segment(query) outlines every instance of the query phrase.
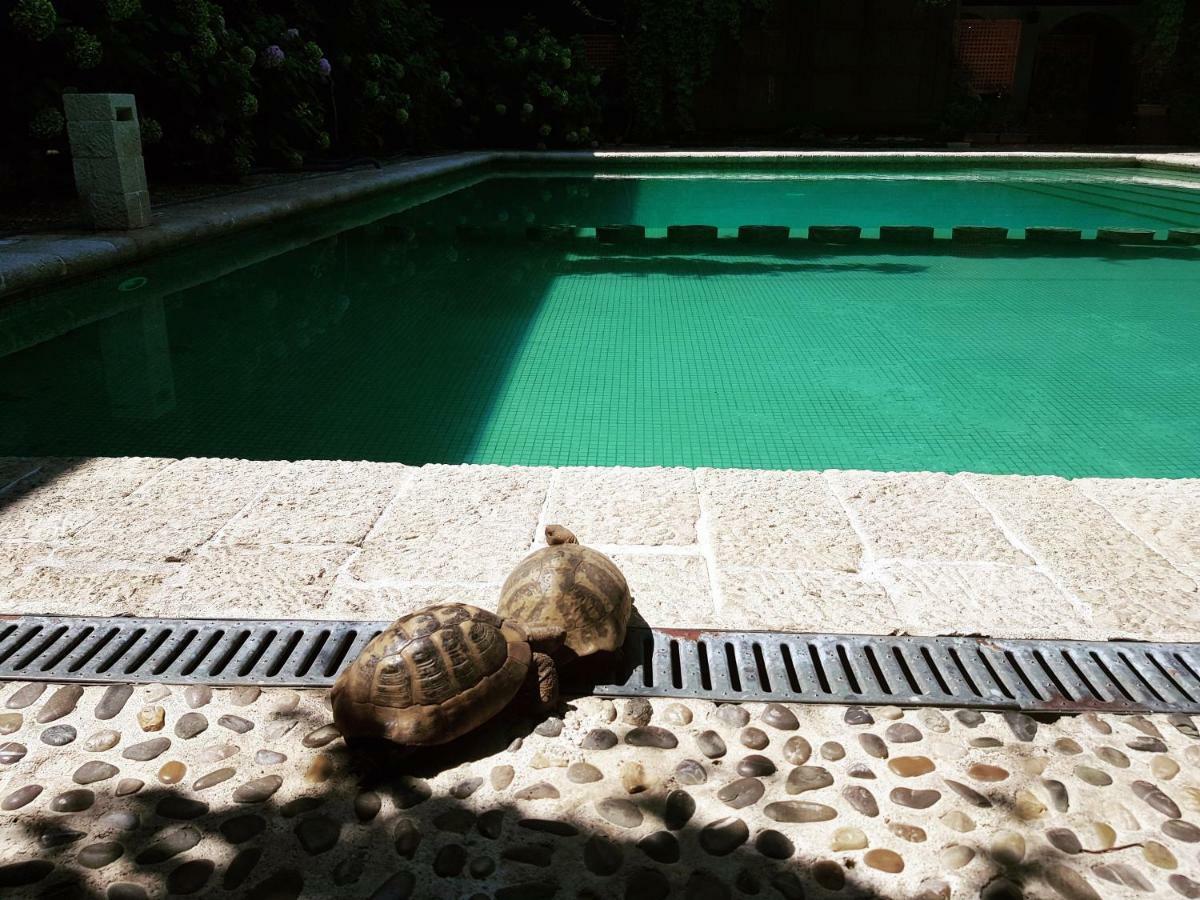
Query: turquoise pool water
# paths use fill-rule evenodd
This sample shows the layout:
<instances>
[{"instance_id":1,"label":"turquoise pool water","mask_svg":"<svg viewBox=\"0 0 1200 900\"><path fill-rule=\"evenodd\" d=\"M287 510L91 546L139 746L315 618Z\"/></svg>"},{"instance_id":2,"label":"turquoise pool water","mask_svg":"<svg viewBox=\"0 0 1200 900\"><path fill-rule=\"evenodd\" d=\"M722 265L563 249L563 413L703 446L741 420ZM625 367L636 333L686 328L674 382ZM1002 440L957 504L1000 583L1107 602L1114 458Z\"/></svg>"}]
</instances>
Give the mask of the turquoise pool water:
<instances>
[{"instance_id":1,"label":"turquoise pool water","mask_svg":"<svg viewBox=\"0 0 1200 900\"><path fill-rule=\"evenodd\" d=\"M636 247L606 247L586 239L544 246L518 236L527 223L704 222L730 227L747 223L966 224L1175 227L1200 225L1200 193L1172 172L1139 176L1176 184L1139 195L1122 171L1045 176L1072 199L1016 189L978 172L964 180L815 179L796 191L791 179L495 177L399 212L404 196L374 202L361 224L321 237L291 235L294 248L279 253L280 234L200 249L0 309L0 398L0 454L195 455L557 465L655 465L968 471L1113 476L1200 476L1200 250L1179 247L1034 249L1019 241L975 252L941 243L909 252L869 241L848 249L794 242L779 248L747 248L732 240L693 250L653 240ZM513 227L486 240L459 241L449 225L512 223ZM1081 186L1122 197L1098 206L1075 198Z\"/></svg>"}]
</instances>

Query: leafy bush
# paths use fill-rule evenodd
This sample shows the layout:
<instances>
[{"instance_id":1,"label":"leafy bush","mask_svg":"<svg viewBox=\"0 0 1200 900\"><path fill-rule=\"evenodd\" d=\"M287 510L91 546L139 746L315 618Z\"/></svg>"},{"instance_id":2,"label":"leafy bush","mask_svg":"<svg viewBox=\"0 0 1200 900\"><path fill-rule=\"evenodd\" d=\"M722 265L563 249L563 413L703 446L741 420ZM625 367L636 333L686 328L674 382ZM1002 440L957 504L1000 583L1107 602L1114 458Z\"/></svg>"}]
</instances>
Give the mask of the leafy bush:
<instances>
[{"instance_id":1,"label":"leafy bush","mask_svg":"<svg viewBox=\"0 0 1200 900\"><path fill-rule=\"evenodd\" d=\"M257 166L296 167L325 157L393 153L409 147L468 142L527 145L584 143L591 138L598 122L597 79L585 70L578 49L529 20L500 35L482 37L447 28L425 0L345 0L335 6L296 0L15 0L0 26L0 62L7 89L0 103L9 120L27 123L0 151L19 170L53 150L67 149L60 94L70 90L135 93L149 162L199 166L208 171L245 173Z\"/></svg>"}]
</instances>

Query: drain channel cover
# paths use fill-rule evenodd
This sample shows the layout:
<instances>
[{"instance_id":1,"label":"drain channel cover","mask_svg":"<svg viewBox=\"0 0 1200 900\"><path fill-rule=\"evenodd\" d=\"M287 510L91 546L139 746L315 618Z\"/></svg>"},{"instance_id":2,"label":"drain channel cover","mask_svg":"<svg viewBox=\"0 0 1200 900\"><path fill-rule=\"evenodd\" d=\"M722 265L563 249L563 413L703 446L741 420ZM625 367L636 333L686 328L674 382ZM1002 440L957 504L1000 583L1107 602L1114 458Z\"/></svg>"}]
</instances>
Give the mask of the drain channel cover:
<instances>
[{"instance_id":1,"label":"drain channel cover","mask_svg":"<svg viewBox=\"0 0 1200 900\"><path fill-rule=\"evenodd\" d=\"M833 703L955 706L1072 712L1082 710L1200 712L1200 645L868 636L656 629L630 628L621 664L601 683L567 683L567 693L695 698L723 701L762 700ZM324 688L387 622L152 619L27 616L0 621L0 679L93 682L246 684Z\"/></svg>"}]
</instances>

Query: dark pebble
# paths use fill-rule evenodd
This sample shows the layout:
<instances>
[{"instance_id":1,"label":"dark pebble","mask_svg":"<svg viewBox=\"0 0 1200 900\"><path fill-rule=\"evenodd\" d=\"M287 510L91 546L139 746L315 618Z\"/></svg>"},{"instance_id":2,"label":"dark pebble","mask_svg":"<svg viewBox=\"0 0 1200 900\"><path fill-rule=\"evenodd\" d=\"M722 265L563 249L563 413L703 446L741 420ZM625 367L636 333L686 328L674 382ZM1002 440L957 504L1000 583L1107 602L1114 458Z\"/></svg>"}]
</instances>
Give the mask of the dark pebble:
<instances>
[{"instance_id":1,"label":"dark pebble","mask_svg":"<svg viewBox=\"0 0 1200 900\"><path fill-rule=\"evenodd\" d=\"M46 729L40 734L40 739L44 744L57 747L69 744L75 740L77 736L77 731L73 726L67 725L57 725Z\"/></svg>"},{"instance_id":2,"label":"dark pebble","mask_svg":"<svg viewBox=\"0 0 1200 900\"><path fill-rule=\"evenodd\" d=\"M1180 874L1174 874L1168 877L1168 883L1173 890L1180 895L1186 898L1200 898L1200 883L1199 883L1184 875Z\"/></svg>"},{"instance_id":3,"label":"dark pebble","mask_svg":"<svg viewBox=\"0 0 1200 900\"><path fill-rule=\"evenodd\" d=\"M192 685L185 688L184 695L185 700L190 708L195 709L202 707L211 702L212 696L212 690L209 686L203 685Z\"/></svg>"},{"instance_id":4,"label":"dark pebble","mask_svg":"<svg viewBox=\"0 0 1200 900\"><path fill-rule=\"evenodd\" d=\"M205 859L198 859L186 862L177 867L167 876L166 884L168 894L181 894L185 895L195 893L204 888L215 870L215 865L212 861Z\"/></svg>"},{"instance_id":5,"label":"dark pebble","mask_svg":"<svg viewBox=\"0 0 1200 900\"><path fill-rule=\"evenodd\" d=\"M253 722L242 717L229 714L218 717L217 724L238 734L245 734L255 727ZM202 714L188 714L199 716Z\"/></svg>"},{"instance_id":6,"label":"dark pebble","mask_svg":"<svg viewBox=\"0 0 1200 900\"><path fill-rule=\"evenodd\" d=\"M737 769L738 774L749 777L764 777L774 774L776 770L775 764L767 757L756 754L745 756L738 764Z\"/></svg>"},{"instance_id":7,"label":"dark pebble","mask_svg":"<svg viewBox=\"0 0 1200 900\"><path fill-rule=\"evenodd\" d=\"M876 817L879 813L878 805L872 793L865 787L854 785L843 788L842 795L853 808L863 815L869 817Z\"/></svg>"},{"instance_id":8,"label":"dark pebble","mask_svg":"<svg viewBox=\"0 0 1200 900\"><path fill-rule=\"evenodd\" d=\"M265 819L255 814L244 814L228 819L220 825L220 831L229 842L235 844L242 843L259 835L265 830L266 824Z\"/></svg>"},{"instance_id":9,"label":"dark pebble","mask_svg":"<svg viewBox=\"0 0 1200 900\"><path fill-rule=\"evenodd\" d=\"M238 852L228 866L222 878L221 887L225 890L233 890L241 886L251 874L263 855L262 847L249 847Z\"/></svg>"},{"instance_id":10,"label":"dark pebble","mask_svg":"<svg viewBox=\"0 0 1200 900\"><path fill-rule=\"evenodd\" d=\"M578 784L593 783L602 780L603 776L601 770L591 764L583 762L575 762L570 765L567 770L567 776L570 781Z\"/></svg>"},{"instance_id":11,"label":"dark pebble","mask_svg":"<svg viewBox=\"0 0 1200 900\"><path fill-rule=\"evenodd\" d=\"M412 859L417 851L422 839L422 834L416 823L408 819L400 819L396 824L393 830L393 846L397 854L405 858ZM480 819L479 830L485 834L483 821L489 814L485 813Z\"/></svg>"},{"instance_id":12,"label":"dark pebble","mask_svg":"<svg viewBox=\"0 0 1200 900\"><path fill-rule=\"evenodd\" d=\"M224 767L205 774L196 780L193 784L193 790L198 792L220 784L232 778L236 773L236 769L232 767Z\"/></svg>"},{"instance_id":13,"label":"dark pebble","mask_svg":"<svg viewBox=\"0 0 1200 900\"><path fill-rule=\"evenodd\" d=\"M1131 786L1134 793L1147 804L1170 819L1181 819L1181 811L1174 801L1153 784L1143 781L1134 781Z\"/></svg>"},{"instance_id":14,"label":"dark pebble","mask_svg":"<svg viewBox=\"0 0 1200 900\"><path fill-rule=\"evenodd\" d=\"M373 791L361 791L356 797L354 803L355 815L360 822L367 822L373 820L380 811L382 804L380 796Z\"/></svg>"},{"instance_id":15,"label":"dark pebble","mask_svg":"<svg viewBox=\"0 0 1200 900\"><path fill-rule=\"evenodd\" d=\"M1179 713L1173 713L1168 716L1168 721L1181 733L1194 740L1200 740L1200 732L1192 720L1188 715Z\"/></svg>"},{"instance_id":16,"label":"dark pebble","mask_svg":"<svg viewBox=\"0 0 1200 900\"><path fill-rule=\"evenodd\" d=\"M745 822L739 818L730 816L719 819L706 825L701 829L698 839L701 847L708 853L715 856L722 856L727 855L735 850L749 839L749 829Z\"/></svg>"},{"instance_id":17,"label":"dark pebble","mask_svg":"<svg viewBox=\"0 0 1200 900\"><path fill-rule=\"evenodd\" d=\"M107 687L97 704L94 711L95 718L102 720L110 720L121 712L134 690L134 686L129 684L115 684Z\"/></svg>"},{"instance_id":18,"label":"dark pebble","mask_svg":"<svg viewBox=\"0 0 1200 900\"><path fill-rule=\"evenodd\" d=\"M684 759L675 767L675 778L679 783L687 785L698 785L707 782L707 771L700 762L690 759Z\"/></svg>"},{"instance_id":19,"label":"dark pebble","mask_svg":"<svg viewBox=\"0 0 1200 900\"><path fill-rule=\"evenodd\" d=\"M197 818L208 813L209 807L207 803L183 797L169 796L162 799L156 806L156 814L163 818L182 820L188 820Z\"/></svg>"},{"instance_id":20,"label":"dark pebble","mask_svg":"<svg viewBox=\"0 0 1200 900\"><path fill-rule=\"evenodd\" d=\"M1146 736L1142 736L1133 739L1127 742L1127 747L1136 751L1142 752L1165 753L1168 749L1167 745L1160 739Z\"/></svg>"},{"instance_id":21,"label":"dark pebble","mask_svg":"<svg viewBox=\"0 0 1200 900\"><path fill-rule=\"evenodd\" d=\"M652 717L652 707L648 700L641 698L634 698L626 701L622 718L625 723L636 726L643 726L648 724Z\"/></svg>"},{"instance_id":22,"label":"dark pebble","mask_svg":"<svg viewBox=\"0 0 1200 900\"><path fill-rule=\"evenodd\" d=\"M813 865L811 871L814 881L826 890L833 892L840 891L845 885L846 879L844 870L840 864L831 860L822 860Z\"/></svg>"},{"instance_id":23,"label":"dark pebble","mask_svg":"<svg viewBox=\"0 0 1200 900\"><path fill-rule=\"evenodd\" d=\"M34 859L0 865L0 887L17 887L35 883L46 877L54 868L54 864L46 860Z\"/></svg>"},{"instance_id":24,"label":"dark pebble","mask_svg":"<svg viewBox=\"0 0 1200 900\"><path fill-rule=\"evenodd\" d=\"M1004 711L1002 716L1015 737L1021 742L1031 742L1037 733L1037 722L1024 713L1012 711Z\"/></svg>"},{"instance_id":25,"label":"dark pebble","mask_svg":"<svg viewBox=\"0 0 1200 900\"><path fill-rule=\"evenodd\" d=\"M770 876L771 887L786 900L805 900L806 895L802 881L795 872L788 870L781 870L774 873Z\"/></svg>"},{"instance_id":26,"label":"dark pebble","mask_svg":"<svg viewBox=\"0 0 1200 900\"><path fill-rule=\"evenodd\" d=\"M55 812L79 812L89 808L95 803L95 795L93 791L83 788L66 791L53 798L50 804L50 809Z\"/></svg>"},{"instance_id":27,"label":"dark pebble","mask_svg":"<svg viewBox=\"0 0 1200 900\"><path fill-rule=\"evenodd\" d=\"M893 743L907 743L918 742L922 740L923 736L919 729L909 723L897 722L891 725L886 729L885 734L886 739Z\"/></svg>"},{"instance_id":28,"label":"dark pebble","mask_svg":"<svg viewBox=\"0 0 1200 900\"><path fill-rule=\"evenodd\" d=\"M726 754L727 750L725 743L718 733L712 730L708 730L700 733L696 737L696 743L698 748L707 758L714 759L722 757Z\"/></svg>"},{"instance_id":29,"label":"dark pebble","mask_svg":"<svg viewBox=\"0 0 1200 900\"><path fill-rule=\"evenodd\" d=\"M516 792L514 796L516 800L528 800L557 799L561 796L559 790L551 784L543 781L531 785Z\"/></svg>"},{"instance_id":30,"label":"dark pebble","mask_svg":"<svg viewBox=\"0 0 1200 900\"><path fill-rule=\"evenodd\" d=\"M640 808L631 801L621 798L606 798L596 802L596 808L601 817L613 824L626 828L635 828L642 824L643 814Z\"/></svg>"},{"instance_id":31,"label":"dark pebble","mask_svg":"<svg viewBox=\"0 0 1200 900\"><path fill-rule=\"evenodd\" d=\"M85 689L79 685L66 685L58 688L50 698L41 708L36 718L37 723L44 724L57 720L73 712Z\"/></svg>"},{"instance_id":32,"label":"dark pebble","mask_svg":"<svg viewBox=\"0 0 1200 900\"><path fill-rule=\"evenodd\" d=\"M667 795L664 808L663 820L665 827L671 830L678 830L682 828L690 821L696 810L696 802L689 793L681 789L674 789Z\"/></svg>"},{"instance_id":33,"label":"dark pebble","mask_svg":"<svg viewBox=\"0 0 1200 900\"><path fill-rule=\"evenodd\" d=\"M857 763L850 766L846 772L851 777L863 779L875 779L876 776L869 766L861 763Z\"/></svg>"},{"instance_id":34,"label":"dark pebble","mask_svg":"<svg viewBox=\"0 0 1200 900\"><path fill-rule=\"evenodd\" d=\"M625 743L632 746L662 749L674 749L679 744L673 733L666 729L656 726L645 726L632 728L625 736Z\"/></svg>"},{"instance_id":35,"label":"dark pebble","mask_svg":"<svg viewBox=\"0 0 1200 900\"><path fill-rule=\"evenodd\" d=\"M301 796L286 802L279 809L280 815L284 818L294 818L309 813L323 806L328 798L323 796Z\"/></svg>"},{"instance_id":36,"label":"dark pebble","mask_svg":"<svg viewBox=\"0 0 1200 900\"><path fill-rule=\"evenodd\" d=\"M123 758L136 761L147 761L152 760L163 753L171 746L170 738L160 737L128 746L122 753Z\"/></svg>"},{"instance_id":37,"label":"dark pebble","mask_svg":"<svg viewBox=\"0 0 1200 900\"><path fill-rule=\"evenodd\" d=\"M874 724L874 718L867 710L859 706L848 707L844 715L844 722L849 725L869 725Z\"/></svg>"},{"instance_id":38,"label":"dark pebble","mask_svg":"<svg viewBox=\"0 0 1200 900\"><path fill-rule=\"evenodd\" d=\"M208 720L203 714L195 712L189 712L182 715L177 722L174 730L177 736L183 739L190 739L204 732L208 727Z\"/></svg>"},{"instance_id":39,"label":"dark pebble","mask_svg":"<svg viewBox=\"0 0 1200 900\"><path fill-rule=\"evenodd\" d=\"M302 739L302 743L305 747L314 748L322 747L330 743L341 735L335 724L330 723L315 730L309 733Z\"/></svg>"},{"instance_id":40,"label":"dark pebble","mask_svg":"<svg viewBox=\"0 0 1200 900\"><path fill-rule=\"evenodd\" d=\"M475 826L476 815L469 810L459 807L445 810L434 817L432 823L437 830L460 834L466 834Z\"/></svg>"},{"instance_id":41,"label":"dark pebble","mask_svg":"<svg viewBox=\"0 0 1200 900\"><path fill-rule=\"evenodd\" d=\"M508 847L501 851L501 858L508 861L545 868L549 867L553 861L553 847L546 844L525 844Z\"/></svg>"},{"instance_id":42,"label":"dark pebble","mask_svg":"<svg viewBox=\"0 0 1200 900\"><path fill-rule=\"evenodd\" d=\"M671 889L670 882L664 874L655 869L647 868L640 868L634 870L628 877L624 894L625 900L662 900L670 894Z\"/></svg>"},{"instance_id":43,"label":"dark pebble","mask_svg":"<svg viewBox=\"0 0 1200 900\"><path fill-rule=\"evenodd\" d=\"M766 817L774 821L786 823L801 823L827 821L834 819L837 815L836 809L822 804L805 801L779 801L767 804L764 810Z\"/></svg>"},{"instance_id":44,"label":"dark pebble","mask_svg":"<svg viewBox=\"0 0 1200 900\"><path fill-rule=\"evenodd\" d=\"M556 737L560 735L563 729L563 723L561 719L557 717L550 717L537 725L534 730L538 735L549 737Z\"/></svg>"},{"instance_id":45,"label":"dark pebble","mask_svg":"<svg viewBox=\"0 0 1200 900\"><path fill-rule=\"evenodd\" d=\"M982 714L974 710L959 710L954 713L955 717L960 723L969 728L973 728L977 727L984 722L984 718Z\"/></svg>"},{"instance_id":46,"label":"dark pebble","mask_svg":"<svg viewBox=\"0 0 1200 900\"><path fill-rule=\"evenodd\" d=\"M284 869L275 872L246 892L245 897L266 900L296 900L304 889L304 877L297 871L293 869Z\"/></svg>"},{"instance_id":47,"label":"dark pebble","mask_svg":"<svg viewBox=\"0 0 1200 900\"><path fill-rule=\"evenodd\" d=\"M22 760L26 755L28 751L24 744L14 741L10 741L0 745L0 764L7 765L12 765Z\"/></svg>"},{"instance_id":48,"label":"dark pebble","mask_svg":"<svg viewBox=\"0 0 1200 900\"><path fill-rule=\"evenodd\" d=\"M303 849L312 856L319 855L333 848L337 843L341 831L339 823L325 816L314 816L303 820L293 829Z\"/></svg>"},{"instance_id":49,"label":"dark pebble","mask_svg":"<svg viewBox=\"0 0 1200 900\"><path fill-rule=\"evenodd\" d=\"M494 840L501 836L505 812L503 809L492 809L479 816L477 823L477 828L480 834L486 838Z\"/></svg>"},{"instance_id":50,"label":"dark pebble","mask_svg":"<svg viewBox=\"0 0 1200 900\"><path fill-rule=\"evenodd\" d=\"M756 778L744 777L736 780L722 787L717 793L717 798L726 805L734 809L741 809L756 803L761 799L765 791L763 783Z\"/></svg>"},{"instance_id":51,"label":"dark pebble","mask_svg":"<svg viewBox=\"0 0 1200 900\"><path fill-rule=\"evenodd\" d=\"M869 755L878 759L887 759L890 754L885 743L879 736L869 732L865 732L858 735L859 742L865 752Z\"/></svg>"},{"instance_id":52,"label":"dark pebble","mask_svg":"<svg viewBox=\"0 0 1200 900\"><path fill-rule=\"evenodd\" d=\"M938 802L941 796L937 790L927 790L904 788L894 788L889 795L892 802L908 808L921 810L929 808Z\"/></svg>"},{"instance_id":53,"label":"dark pebble","mask_svg":"<svg viewBox=\"0 0 1200 900\"><path fill-rule=\"evenodd\" d=\"M247 782L239 786L233 793L232 799L238 803L255 803L264 801L273 795L282 786L283 780L279 775L265 775Z\"/></svg>"},{"instance_id":54,"label":"dark pebble","mask_svg":"<svg viewBox=\"0 0 1200 900\"><path fill-rule=\"evenodd\" d=\"M1180 819L1171 819L1162 824L1161 829L1168 837L1188 843L1195 843L1200 842L1200 827Z\"/></svg>"},{"instance_id":55,"label":"dark pebble","mask_svg":"<svg viewBox=\"0 0 1200 900\"><path fill-rule=\"evenodd\" d=\"M86 785L109 779L118 774L120 769L108 763L93 760L84 763L73 773L73 782L82 785Z\"/></svg>"},{"instance_id":56,"label":"dark pebble","mask_svg":"<svg viewBox=\"0 0 1200 900\"><path fill-rule=\"evenodd\" d=\"M788 794L798 794L827 787L833 784L834 780L828 770L823 767L803 765L794 768L789 774L786 780L785 789Z\"/></svg>"},{"instance_id":57,"label":"dark pebble","mask_svg":"<svg viewBox=\"0 0 1200 900\"><path fill-rule=\"evenodd\" d=\"M50 849L71 844L83 838L86 833L71 827L64 822L49 825L39 836L39 843L43 848Z\"/></svg>"},{"instance_id":58,"label":"dark pebble","mask_svg":"<svg viewBox=\"0 0 1200 900\"><path fill-rule=\"evenodd\" d=\"M114 841L92 843L80 849L76 857L76 862L89 869L100 869L119 859L124 853L124 845Z\"/></svg>"},{"instance_id":59,"label":"dark pebble","mask_svg":"<svg viewBox=\"0 0 1200 900\"><path fill-rule=\"evenodd\" d=\"M433 870L436 875L443 877L453 877L459 875L465 866L467 859L467 850L460 844L449 844L441 848L437 853L433 862Z\"/></svg>"},{"instance_id":60,"label":"dark pebble","mask_svg":"<svg viewBox=\"0 0 1200 900\"><path fill-rule=\"evenodd\" d=\"M798 729L799 723L795 714L788 708L779 704L768 704L764 710L761 719L767 724L777 729L790 731Z\"/></svg>"},{"instance_id":61,"label":"dark pebble","mask_svg":"<svg viewBox=\"0 0 1200 900\"><path fill-rule=\"evenodd\" d=\"M767 829L759 833L755 840L755 846L759 853L768 858L782 860L791 858L795 852L795 847L792 841L785 835L775 829Z\"/></svg>"},{"instance_id":62,"label":"dark pebble","mask_svg":"<svg viewBox=\"0 0 1200 900\"><path fill-rule=\"evenodd\" d=\"M944 784L965 801L973 806L980 808L991 808L992 802L984 795L967 785L951 779L943 779Z\"/></svg>"},{"instance_id":63,"label":"dark pebble","mask_svg":"<svg viewBox=\"0 0 1200 900\"><path fill-rule=\"evenodd\" d=\"M581 744L582 749L587 750L606 750L612 748L618 743L618 738L612 731L602 728L597 728L589 731L585 736Z\"/></svg>"},{"instance_id":64,"label":"dark pebble","mask_svg":"<svg viewBox=\"0 0 1200 900\"><path fill-rule=\"evenodd\" d=\"M128 882L117 882L109 885L105 896L107 900L148 900L148 895L143 887L139 884Z\"/></svg>"},{"instance_id":65,"label":"dark pebble","mask_svg":"<svg viewBox=\"0 0 1200 900\"><path fill-rule=\"evenodd\" d=\"M21 687L8 697L5 704L8 709L25 709L42 696L48 686L45 682L29 682Z\"/></svg>"},{"instance_id":66,"label":"dark pebble","mask_svg":"<svg viewBox=\"0 0 1200 900\"><path fill-rule=\"evenodd\" d=\"M755 750L761 750L766 748L769 744L769 737L763 730L753 726L749 726L742 730L739 737L740 741L745 747Z\"/></svg>"},{"instance_id":67,"label":"dark pebble","mask_svg":"<svg viewBox=\"0 0 1200 900\"><path fill-rule=\"evenodd\" d=\"M0 805L0 809L10 811L22 808L35 799L43 792L44 788L39 784L30 784L17 789L5 796Z\"/></svg>"},{"instance_id":68,"label":"dark pebble","mask_svg":"<svg viewBox=\"0 0 1200 900\"><path fill-rule=\"evenodd\" d=\"M621 866L623 859L623 853L619 844L602 835L592 835L584 845L583 856L585 867L594 874L604 876L614 874Z\"/></svg>"},{"instance_id":69,"label":"dark pebble","mask_svg":"<svg viewBox=\"0 0 1200 900\"><path fill-rule=\"evenodd\" d=\"M450 795L456 799L465 799L471 796L483 783L483 778L476 776L464 779L453 786L450 790Z\"/></svg>"}]
</instances>

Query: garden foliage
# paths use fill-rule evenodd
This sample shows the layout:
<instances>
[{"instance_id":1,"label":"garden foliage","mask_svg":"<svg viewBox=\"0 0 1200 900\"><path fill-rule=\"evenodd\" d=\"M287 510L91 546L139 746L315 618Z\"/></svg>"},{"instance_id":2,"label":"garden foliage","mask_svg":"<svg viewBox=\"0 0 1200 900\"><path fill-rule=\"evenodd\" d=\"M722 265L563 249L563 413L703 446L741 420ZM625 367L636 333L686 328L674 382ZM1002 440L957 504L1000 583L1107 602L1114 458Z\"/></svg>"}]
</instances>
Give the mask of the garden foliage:
<instances>
[{"instance_id":1,"label":"garden foliage","mask_svg":"<svg viewBox=\"0 0 1200 900\"><path fill-rule=\"evenodd\" d=\"M135 93L148 163L196 164L205 170L244 173L260 166L297 168L323 159L394 153L414 147L479 143L537 146L588 145L597 126L599 77L588 71L579 48L527 19L491 34L444 22L421 0L52 0L6 0L0 4L0 64L5 70L5 121L20 123L0 151L16 169L67 145L61 95L69 90Z\"/></svg>"}]
</instances>

